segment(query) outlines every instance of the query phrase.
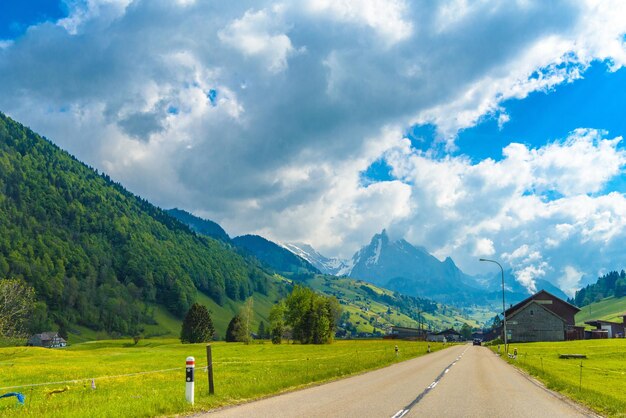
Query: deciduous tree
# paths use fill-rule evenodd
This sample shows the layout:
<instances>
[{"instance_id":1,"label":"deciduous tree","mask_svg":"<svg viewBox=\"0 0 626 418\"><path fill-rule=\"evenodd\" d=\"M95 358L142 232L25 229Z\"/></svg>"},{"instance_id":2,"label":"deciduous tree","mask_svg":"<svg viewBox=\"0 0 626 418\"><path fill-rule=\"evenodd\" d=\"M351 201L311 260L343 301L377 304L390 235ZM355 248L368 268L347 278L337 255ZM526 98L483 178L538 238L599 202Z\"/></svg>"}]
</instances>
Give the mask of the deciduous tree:
<instances>
[{"instance_id":1,"label":"deciduous tree","mask_svg":"<svg viewBox=\"0 0 626 418\"><path fill-rule=\"evenodd\" d=\"M29 286L20 279L0 279L0 336L9 337L20 337L24 336L26 322L31 312L35 302L35 296L33 288Z\"/></svg>"},{"instance_id":2,"label":"deciduous tree","mask_svg":"<svg viewBox=\"0 0 626 418\"><path fill-rule=\"evenodd\" d=\"M278 303L271 308L270 315L270 332L271 340L273 344L279 344L282 342L282 338L285 331L285 322L284 318L285 314L285 307L283 303Z\"/></svg>"}]
</instances>

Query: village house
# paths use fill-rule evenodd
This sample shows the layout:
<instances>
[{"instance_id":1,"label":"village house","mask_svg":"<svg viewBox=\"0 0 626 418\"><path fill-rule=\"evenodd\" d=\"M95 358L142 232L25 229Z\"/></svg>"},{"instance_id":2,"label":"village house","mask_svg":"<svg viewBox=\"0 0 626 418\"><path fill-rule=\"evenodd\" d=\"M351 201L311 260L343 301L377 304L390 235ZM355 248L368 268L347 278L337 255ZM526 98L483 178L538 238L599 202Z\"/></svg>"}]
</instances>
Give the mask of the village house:
<instances>
[{"instance_id":1,"label":"village house","mask_svg":"<svg viewBox=\"0 0 626 418\"><path fill-rule=\"evenodd\" d=\"M393 326L392 325L390 335L389 333L390 338L404 339L415 340L421 339L425 339L426 335L426 331L421 329L407 327Z\"/></svg>"},{"instance_id":2,"label":"village house","mask_svg":"<svg viewBox=\"0 0 626 418\"><path fill-rule=\"evenodd\" d=\"M427 340L435 342L444 342L444 340L448 342L455 341L461 341L462 337L460 333L452 328L450 328L436 333L432 333L428 334Z\"/></svg>"},{"instance_id":3,"label":"village house","mask_svg":"<svg viewBox=\"0 0 626 418\"><path fill-rule=\"evenodd\" d=\"M601 320L595 320L587 321L584 323L595 327L595 330L590 331L588 334L588 338L623 338L626 334L626 314L621 315L623 322L621 323L614 322Z\"/></svg>"},{"instance_id":4,"label":"village house","mask_svg":"<svg viewBox=\"0 0 626 418\"><path fill-rule=\"evenodd\" d=\"M555 296L544 290L542 290L506 310L506 320L508 339L511 342L561 341L565 340L584 339L584 327L576 327L574 317L580 309Z\"/></svg>"},{"instance_id":5,"label":"village house","mask_svg":"<svg viewBox=\"0 0 626 418\"><path fill-rule=\"evenodd\" d=\"M45 333L35 334L28 340L27 345L29 346L33 346L49 348L58 348L65 347L67 344L66 340L59 336L59 334L55 332L43 332Z\"/></svg>"}]
</instances>

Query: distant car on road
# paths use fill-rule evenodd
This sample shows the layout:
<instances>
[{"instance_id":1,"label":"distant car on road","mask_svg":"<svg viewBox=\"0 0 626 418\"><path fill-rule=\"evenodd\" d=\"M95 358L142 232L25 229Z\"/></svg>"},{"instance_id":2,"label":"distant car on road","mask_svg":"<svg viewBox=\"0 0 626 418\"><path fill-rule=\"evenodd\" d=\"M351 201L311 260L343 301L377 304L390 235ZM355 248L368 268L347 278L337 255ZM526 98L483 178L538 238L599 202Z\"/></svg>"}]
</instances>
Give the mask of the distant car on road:
<instances>
[{"instance_id":1,"label":"distant car on road","mask_svg":"<svg viewBox=\"0 0 626 418\"><path fill-rule=\"evenodd\" d=\"M473 340L473 345L476 346L476 345L480 346L482 342L481 339L476 338L476 339Z\"/></svg>"}]
</instances>

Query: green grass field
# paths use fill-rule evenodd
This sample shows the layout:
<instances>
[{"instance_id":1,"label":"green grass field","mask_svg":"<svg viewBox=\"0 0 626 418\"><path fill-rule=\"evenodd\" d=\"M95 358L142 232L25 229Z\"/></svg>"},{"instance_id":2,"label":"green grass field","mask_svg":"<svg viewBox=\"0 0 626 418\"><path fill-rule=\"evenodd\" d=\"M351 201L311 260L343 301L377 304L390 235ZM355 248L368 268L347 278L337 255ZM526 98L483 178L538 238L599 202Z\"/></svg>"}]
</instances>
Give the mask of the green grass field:
<instances>
[{"instance_id":1,"label":"green grass field","mask_svg":"<svg viewBox=\"0 0 626 418\"><path fill-rule=\"evenodd\" d=\"M329 345L270 344L212 343L216 395L208 396L207 374L202 368L206 363L206 344L184 345L175 340L159 339L141 340L136 347L130 340L113 340L88 342L61 349L47 349L31 347L0 348L0 394L17 391L26 395L26 406L18 406L15 398L0 399L0 416L23 416L42 417L152 416L172 414L187 414L261 397L377 368L410 358L426 354L426 343L385 340L364 340L338 341ZM189 354L196 358L196 404L192 407L185 402L184 361ZM17 386L89 378L95 377L96 390L91 388L91 380L11 388ZM166 370L161 372L121 376L155 370ZM400 356L396 357L394 350L396 343L400 349ZM432 344L433 351L443 348L440 344Z\"/></svg>"},{"instance_id":2,"label":"green grass field","mask_svg":"<svg viewBox=\"0 0 626 418\"><path fill-rule=\"evenodd\" d=\"M506 359L511 363L521 368L545 383L548 388L562 393L590 407L603 415L613 417L626 417L626 339L611 339L607 340L583 340L579 341L530 343L520 344L514 343L509 346L511 354L514 348L518 349L518 359ZM588 359L582 359L582 385L580 382L581 360L571 359L560 359L558 354L586 354Z\"/></svg>"}]
</instances>

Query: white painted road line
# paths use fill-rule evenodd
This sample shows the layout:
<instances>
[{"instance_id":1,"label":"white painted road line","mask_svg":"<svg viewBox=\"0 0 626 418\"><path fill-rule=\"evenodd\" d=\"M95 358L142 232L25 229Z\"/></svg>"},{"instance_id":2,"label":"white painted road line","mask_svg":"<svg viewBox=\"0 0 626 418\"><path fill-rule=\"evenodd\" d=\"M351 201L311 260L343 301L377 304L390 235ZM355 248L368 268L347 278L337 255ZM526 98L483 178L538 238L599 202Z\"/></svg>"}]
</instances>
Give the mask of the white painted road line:
<instances>
[{"instance_id":1,"label":"white painted road line","mask_svg":"<svg viewBox=\"0 0 626 418\"><path fill-rule=\"evenodd\" d=\"M447 374L451 367L455 365L460 360L463 355L469 348L469 345L456 359L454 362L447 366L425 390L421 393L408 405L391 418L399 418L403 416L407 413L428 393L435 388L444 375Z\"/></svg>"},{"instance_id":2,"label":"white painted road line","mask_svg":"<svg viewBox=\"0 0 626 418\"><path fill-rule=\"evenodd\" d=\"M391 418L401 418L409 411L404 409L399 411Z\"/></svg>"}]
</instances>

